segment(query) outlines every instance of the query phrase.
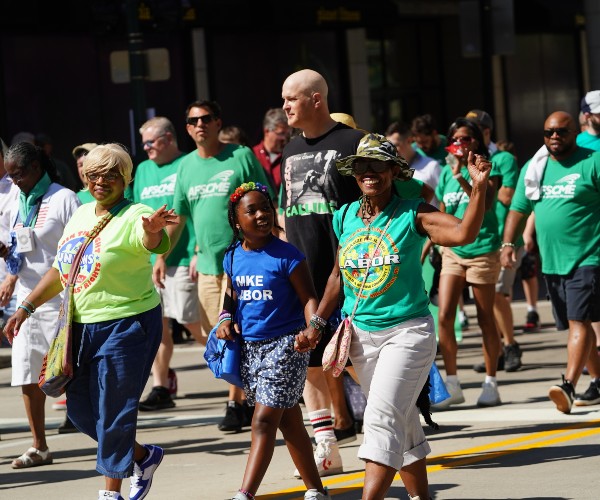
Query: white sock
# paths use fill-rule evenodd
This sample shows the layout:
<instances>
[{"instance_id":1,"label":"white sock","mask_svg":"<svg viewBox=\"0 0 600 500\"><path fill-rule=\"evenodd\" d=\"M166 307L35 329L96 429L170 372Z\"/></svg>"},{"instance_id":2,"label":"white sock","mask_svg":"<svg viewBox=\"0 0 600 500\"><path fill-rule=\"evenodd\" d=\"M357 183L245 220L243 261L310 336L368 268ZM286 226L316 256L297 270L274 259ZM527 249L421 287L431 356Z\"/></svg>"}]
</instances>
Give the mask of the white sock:
<instances>
[{"instance_id":1,"label":"white sock","mask_svg":"<svg viewBox=\"0 0 600 500\"><path fill-rule=\"evenodd\" d=\"M537 312L536 307L537 306L533 306L528 304L527 307L527 312Z\"/></svg>"},{"instance_id":2,"label":"white sock","mask_svg":"<svg viewBox=\"0 0 600 500\"><path fill-rule=\"evenodd\" d=\"M327 409L321 409L307 413L313 429L315 440L318 443L325 440L336 442L337 441L335 436L332 417L331 414L331 410Z\"/></svg>"},{"instance_id":3,"label":"white sock","mask_svg":"<svg viewBox=\"0 0 600 500\"><path fill-rule=\"evenodd\" d=\"M120 492L111 491L105 490L99 490L99 500L105 500L103 499L111 500L115 500L119 498L120 496Z\"/></svg>"},{"instance_id":4,"label":"white sock","mask_svg":"<svg viewBox=\"0 0 600 500\"><path fill-rule=\"evenodd\" d=\"M495 376L490 376L486 375L485 379L485 383L490 383L494 385L495 386L497 386L497 380Z\"/></svg>"},{"instance_id":5,"label":"white sock","mask_svg":"<svg viewBox=\"0 0 600 500\"><path fill-rule=\"evenodd\" d=\"M457 375L447 375L446 378L446 383L451 382L455 384L459 384L459 381Z\"/></svg>"}]
</instances>

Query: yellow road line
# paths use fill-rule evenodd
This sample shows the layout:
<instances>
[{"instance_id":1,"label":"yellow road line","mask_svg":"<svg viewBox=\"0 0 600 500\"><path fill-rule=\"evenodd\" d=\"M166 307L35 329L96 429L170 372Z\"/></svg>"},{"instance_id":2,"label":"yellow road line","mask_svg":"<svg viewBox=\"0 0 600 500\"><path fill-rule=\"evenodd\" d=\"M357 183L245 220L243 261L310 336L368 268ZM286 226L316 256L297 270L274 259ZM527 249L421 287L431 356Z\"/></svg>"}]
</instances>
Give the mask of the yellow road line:
<instances>
[{"instance_id":1,"label":"yellow road line","mask_svg":"<svg viewBox=\"0 0 600 500\"><path fill-rule=\"evenodd\" d=\"M600 434L600 420L581 422L563 428L537 432L514 438L507 439L479 446L464 449L444 454L429 457L427 469L430 473L494 459L506 455L530 450ZM347 492L361 489L364 485L364 471L341 475L323 481L324 485L328 487L333 496ZM256 500L270 500L284 496L290 500L303 499L304 487L296 487L258 496ZM301 496L287 496L295 493L301 493ZM398 473L393 481L401 480ZM355 483L355 484L341 486L342 483ZM578 432L574 432L584 428L589 428Z\"/></svg>"}]
</instances>

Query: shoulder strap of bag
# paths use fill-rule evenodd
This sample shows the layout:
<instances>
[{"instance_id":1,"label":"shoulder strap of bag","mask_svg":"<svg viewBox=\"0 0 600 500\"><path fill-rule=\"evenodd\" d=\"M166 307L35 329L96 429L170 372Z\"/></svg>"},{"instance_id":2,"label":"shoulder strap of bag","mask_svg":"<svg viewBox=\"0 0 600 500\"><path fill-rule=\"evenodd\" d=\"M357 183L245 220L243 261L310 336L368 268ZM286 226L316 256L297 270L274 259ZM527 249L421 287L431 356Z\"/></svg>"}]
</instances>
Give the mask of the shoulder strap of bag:
<instances>
[{"instance_id":1,"label":"shoulder strap of bag","mask_svg":"<svg viewBox=\"0 0 600 500\"><path fill-rule=\"evenodd\" d=\"M74 285L75 281L80 269L79 265L85 251L88 246L98 235L121 209L131 203L129 199L124 199L101 218L93 228L87 234L82 244L79 248L72 262L68 278L67 285Z\"/></svg>"},{"instance_id":2,"label":"shoulder strap of bag","mask_svg":"<svg viewBox=\"0 0 600 500\"><path fill-rule=\"evenodd\" d=\"M352 312L349 318L350 323L352 321L358 306L364 286L365 286L372 259L369 259L365 270L365 274L354 305ZM387 230L393 219L397 209L397 206L387 222L378 240L373 253L374 254L376 253L387 231Z\"/></svg>"}]
</instances>

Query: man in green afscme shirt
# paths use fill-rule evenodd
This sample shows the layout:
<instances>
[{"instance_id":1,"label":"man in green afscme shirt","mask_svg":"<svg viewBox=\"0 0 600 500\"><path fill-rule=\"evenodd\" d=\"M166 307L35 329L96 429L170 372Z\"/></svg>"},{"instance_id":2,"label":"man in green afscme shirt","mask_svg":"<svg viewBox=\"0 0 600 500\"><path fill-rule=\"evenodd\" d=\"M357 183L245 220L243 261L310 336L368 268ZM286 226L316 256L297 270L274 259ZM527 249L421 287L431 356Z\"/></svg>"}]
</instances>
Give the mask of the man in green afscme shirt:
<instances>
[{"instance_id":1,"label":"man in green afscme shirt","mask_svg":"<svg viewBox=\"0 0 600 500\"><path fill-rule=\"evenodd\" d=\"M544 147L523 167L505 224L502 247L501 261L503 266L512 266L514 261L514 243L522 220L533 211L535 215L535 224L542 265L558 329L569 329L567 367L563 382L550 387L549 396L560 412L569 413L573 403L579 407L600 403L600 357L596 354L595 336L590 323L600 321L600 210L600 153L576 146L577 124L568 113L559 111L551 114L544 123ZM592 378L589 389L579 396L575 396L575 387L585 364Z\"/></svg>"}]
</instances>

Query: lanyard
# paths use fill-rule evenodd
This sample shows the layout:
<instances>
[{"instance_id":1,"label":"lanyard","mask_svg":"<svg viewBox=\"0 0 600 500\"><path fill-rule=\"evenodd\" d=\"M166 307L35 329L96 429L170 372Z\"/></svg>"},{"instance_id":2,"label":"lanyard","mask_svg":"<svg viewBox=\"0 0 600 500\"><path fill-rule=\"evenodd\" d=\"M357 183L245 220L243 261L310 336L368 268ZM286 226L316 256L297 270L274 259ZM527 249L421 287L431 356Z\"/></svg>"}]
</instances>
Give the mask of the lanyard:
<instances>
[{"instance_id":1,"label":"lanyard","mask_svg":"<svg viewBox=\"0 0 600 500\"><path fill-rule=\"evenodd\" d=\"M38 198L38 199L35 206L30 210L28 214L25 222L23 223L24 227L30 227L32 220L39 211L42 201L43 195ZM13 227L17 225L16 224L20 218L20 213L18 212L14 222Z\"/></svg>"}]
</instances>

